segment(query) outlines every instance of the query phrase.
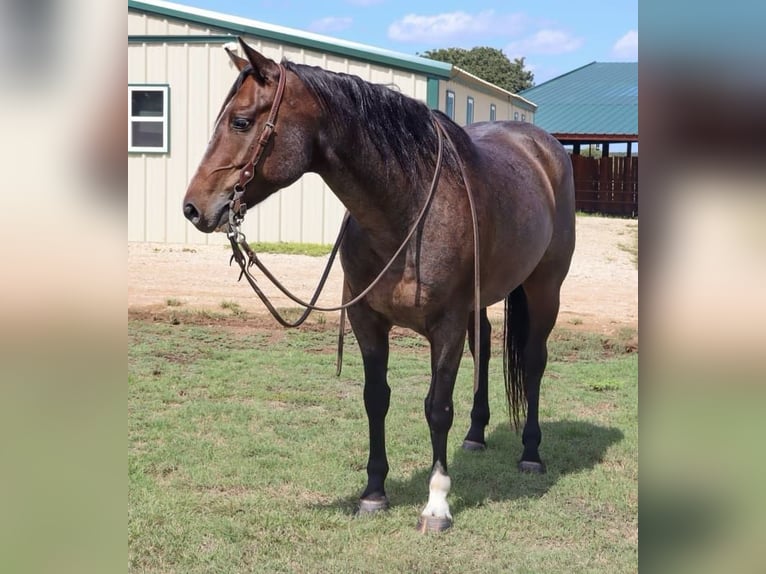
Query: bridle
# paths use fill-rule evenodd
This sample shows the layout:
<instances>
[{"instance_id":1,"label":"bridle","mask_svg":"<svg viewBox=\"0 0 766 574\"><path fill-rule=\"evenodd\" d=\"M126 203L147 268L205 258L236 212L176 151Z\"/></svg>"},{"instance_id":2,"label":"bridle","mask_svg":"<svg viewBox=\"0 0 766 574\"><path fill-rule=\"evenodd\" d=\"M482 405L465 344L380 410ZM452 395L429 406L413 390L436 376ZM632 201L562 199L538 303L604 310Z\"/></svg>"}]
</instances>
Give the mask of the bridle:
<instances>
[{"instance_id":1,"label":"bridle","mask_svg":"<svg viewBox=\"0 0 766 574\"><path fill-rule=\"evenodd\" d=\"M286 70L282 64L278 62L279 77L274 99L266 122L253 147L254 151L250 161L246 163L240 171L239 180L234 186L234 193L230 205L229 219L231 228L232 218L238 215L241 223L246 210L246 204L241 201L247 185L254 177L256 167L260 161L267 146L274 132L276 119L283 97L286 80Z\"/></svg>"},{"instance_id":2,"label":"bridle","mask_svg":"<svg viewBox=\"0 0 766 574\"><path fill-rule=\"evenodd\" d=\"M298 327L306 320L312 311L341 311L341 319L338 350L338 375L340 371L345 317L345 310L363 299L379 282L406 247L423 220L439 182L443 160L443 141L445 137L455 153L468 198L472 217L474 245L474 347L478 353L480 324L480 284L478 220L473 196L465 169L453 141L435 116L431 116L438 138L438 149L435 169L426 199L407 235L390 259L369 286L351 300L334 307L320 307L315 305L325 284L345 234L350 216L347 210L329 258L316 289L309 302L305 302L293 294L278 281L258 258L256 253L251 249L240 227L246 212L246 204L242 200L246 187L254 177L255 171L274 132L277 116L283 97L286 80L286 68L279 62L280 76L269 116L254 146L252 158L241 170L239 180L234 186L232 199L229 204L229 228L227 235L232 247L230 263L236 260L241 270L238 282L244 276L252 288L278 323L285 327ZM249 270L254 264L285 296L304 308L302 315L293 322L288 321L280 314L260 288ZM474 393L478 387L478 361L474 361Z\"/></svg>"}]
</instances>

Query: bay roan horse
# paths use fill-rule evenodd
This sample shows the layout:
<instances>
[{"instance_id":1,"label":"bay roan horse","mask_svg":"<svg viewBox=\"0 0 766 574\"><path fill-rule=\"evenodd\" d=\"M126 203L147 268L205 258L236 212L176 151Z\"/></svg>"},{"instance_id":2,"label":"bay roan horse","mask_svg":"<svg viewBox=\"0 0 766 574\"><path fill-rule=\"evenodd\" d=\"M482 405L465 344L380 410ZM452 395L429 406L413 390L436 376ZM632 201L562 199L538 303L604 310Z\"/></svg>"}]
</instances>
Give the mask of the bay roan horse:
<instances>
[{"instance_id":1,"label":"bay roan horse","mask_svg":"<svg viewBox=\"0 0 766 574\"><path fill-rule=\"evenodd\" d=\"M389 506L384 484L389 469L385 444L385 421L391 395L387 375L390 330L394 324L414 330L430 342L431 378L424 405L433 449L428 502L418 521L422 530L446 530L452 523L447 497L451 484L447 469L447 437L453 421L453 389L468 331L470 349L478 366L478 382L464 447L477 450L485 448L485 429L490 417L487 389L491 331L485 307L505 299L504 368L509 409L515 423L526 410L520 470L544 472L538 449L542 437L537 417L540 383L547 359L547 339L558 316L560 288L569 268L575 240L574 191L570 159L561 145L549 134L529 123L509 122L475 123L462 128L443 115L396 91L352 76L289 62L274 62L240 41L246 58L228 52L240 73L222 107L209 144L185 195L182 212L200 230L208 233L226 225L235 188L249 209L310 171L319 174L351 214L341 249L345 302L365 290L399 248L429 196L430 202L411 241L373 289L347 312L364 362L364 402L369 424L368 483L360 497L360 513L373 512ZM467 186L474 202L479 235L480 349L474 349L474 232ZM437 184L431 196L428 192L437 166L437 151L443 142L443 158Z\"/></svg>"}]
</instances>

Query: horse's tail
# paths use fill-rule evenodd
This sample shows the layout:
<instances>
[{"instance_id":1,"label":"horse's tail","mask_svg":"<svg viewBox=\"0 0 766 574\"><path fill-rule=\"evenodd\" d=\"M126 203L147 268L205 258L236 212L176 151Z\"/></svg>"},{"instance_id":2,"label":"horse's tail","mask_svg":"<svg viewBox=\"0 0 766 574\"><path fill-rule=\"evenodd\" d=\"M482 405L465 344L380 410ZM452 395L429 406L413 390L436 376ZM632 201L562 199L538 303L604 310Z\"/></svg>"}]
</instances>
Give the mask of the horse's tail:
<instances>
[{"instance_id":1,"label":"horse's tail","mask_svg":"<svg viewBox=\"0 0 766 574\"><path fill-rule=\"evenodd\" d=\"M504 377L509 416L513 425L517 431L520 427L521 417L526 415L526 370L524 360L524 350L527 340L529 328L529 318L527 300L522 286L520 285L505 298L505 311L503 335L503 365Z\"/></svg>"}]
</instances>

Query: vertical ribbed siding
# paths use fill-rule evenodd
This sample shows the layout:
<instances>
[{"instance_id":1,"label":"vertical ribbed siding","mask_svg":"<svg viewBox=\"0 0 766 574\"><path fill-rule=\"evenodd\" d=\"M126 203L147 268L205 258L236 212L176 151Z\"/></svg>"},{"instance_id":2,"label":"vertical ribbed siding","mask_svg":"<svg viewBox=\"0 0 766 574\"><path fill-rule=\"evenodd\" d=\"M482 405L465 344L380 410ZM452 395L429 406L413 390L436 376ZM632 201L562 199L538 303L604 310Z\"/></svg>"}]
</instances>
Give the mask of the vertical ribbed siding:
<instances>
[{"instance_id":1,"label":"vertical ribbed siding","mask_svg":"<svg viewBox=\"0 0 766 574\"><path fill-rule=\"evenodd\" d=\"M166 154L129 154L128 240L133 241L156 241L172 243L225 244L224 234L202 234L183 218L181 204L188 183L201 159L208 142L215 116L237 74L219 42L205 42L161 44L130 43L128 47L128 77L131 84L154 83L170 85L170 152ZM314 243L333 243L346 210L317 174L306 174L301 180L265 201L251 212L242 227L249 239L263 241L300 241ZM267 56L279 61L284 57L295 62L320 66L333 71L355 74L370 82L385 84L428 103L436 80L429 80L423 75L316 51L247 36L246 41ZM131 36L169 34L220 35L220 31L129 11L128 28Z\"/></svg>"}]
</instances>

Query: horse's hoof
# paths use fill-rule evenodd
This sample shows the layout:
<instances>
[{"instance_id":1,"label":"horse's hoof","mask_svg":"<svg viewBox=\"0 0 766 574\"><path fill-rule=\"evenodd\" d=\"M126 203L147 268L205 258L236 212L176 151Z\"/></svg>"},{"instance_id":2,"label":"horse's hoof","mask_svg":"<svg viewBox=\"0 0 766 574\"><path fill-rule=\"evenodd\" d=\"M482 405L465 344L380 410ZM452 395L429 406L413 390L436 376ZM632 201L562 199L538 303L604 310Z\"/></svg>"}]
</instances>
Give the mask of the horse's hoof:
<instances>
[{"instance_id":1,"label":"horse's hoof","mask_svg":"<svg viewBox=\"0 0 766 574\"><path fill-rule=\"evenodd\" d=\"M383 498L373 499L360 499L359 506L357 512L357 516L363 516L377 513L378 512L387 510L389 507L389 500L384 496Z\"/></svg>"},{"instance_id":2,"label":"horse's hoof","mask_svg":"<svg viewBox=\"0 0 766 574\"><path fill-rule=\"evenodd\" d=\"M452 519L448 517L440 517L426 516L420 515L416 528L420 533L435 532L444 532L452 526Z\"/></svg>"},{"instance_id":3,"label":"horse's hoof","mask_svg":"<svg viewBox=\"0 0 766 574\"><path fill-rule=\"evenodd\" d=\"M470 451L482 451L486 449L486 444L466 439L462 442L462 449Z\"/></svg>"},{"instance_id":4,"label":"horse's hoof","mask_svg":"<svg viewBox=\"0 0 766 574\"><path fill-rule=\"evenodd\" d=\"M522 460L518 464L518 469L522 472L538 474L544 474L546 471L546 466L541 462L526 461Z\"/></svg>"}]
</instances>

